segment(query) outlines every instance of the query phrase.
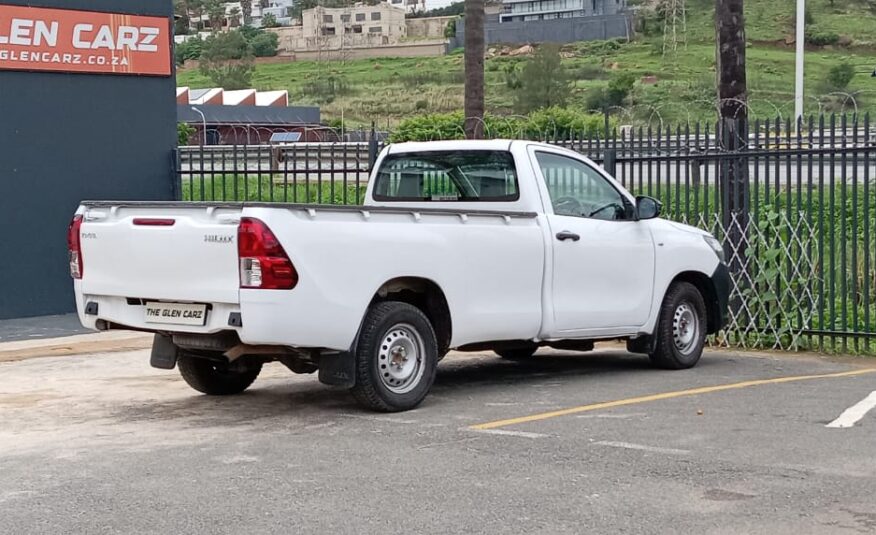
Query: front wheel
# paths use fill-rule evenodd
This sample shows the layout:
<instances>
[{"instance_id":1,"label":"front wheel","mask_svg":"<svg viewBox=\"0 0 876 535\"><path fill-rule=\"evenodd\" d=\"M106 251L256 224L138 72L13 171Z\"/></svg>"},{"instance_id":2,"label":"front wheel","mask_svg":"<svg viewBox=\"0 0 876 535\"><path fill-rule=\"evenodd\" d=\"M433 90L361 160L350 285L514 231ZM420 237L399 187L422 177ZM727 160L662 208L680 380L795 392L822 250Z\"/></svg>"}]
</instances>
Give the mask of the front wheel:
<instances>
[{"instance_id":1,"label":"front wheel","mask_svg":"<svg viewBox=\"0 0 876 535\"><path fill-rule=\"evenodd\" d=\"M385 412L395 412L413 409L421 403L428 393L434 381L438 359L438 348L434 330L427 317L417 307L401 302L388 301L375 304L369 310L363 323L355 352L356 366L356 382L351 391L356 400L368 409Z\"/></svg>"},{"instance_id":2,"label":"front wheel","mask_svg":"<svg viewBox=\"0 0 876 535\"><path fill-rule=\"evenodd\" d=\"M694 367L700 359L704 348L707 325L707 318L703 297L694 285L684 282L678 282L671 285L662 304L656 332L657 340L656 350L648 356L656 367L667 369L684 369Z\"/></svg>"},{"instance_id":3,"label":"front wheel","mask_svg":"<svg viewBox=\"0 0 876 535\"><path fill-rule=\"evenodd\" d=\"M181 355L178 360L178 365L181 375L187 384L199 392L210 395L228 395L239 394L245 390L253 383L260 373L262 366L261 362L248 363L244 366L240 363L230 364L218 361L186 355Z\"/></svg>"}]
</instances>

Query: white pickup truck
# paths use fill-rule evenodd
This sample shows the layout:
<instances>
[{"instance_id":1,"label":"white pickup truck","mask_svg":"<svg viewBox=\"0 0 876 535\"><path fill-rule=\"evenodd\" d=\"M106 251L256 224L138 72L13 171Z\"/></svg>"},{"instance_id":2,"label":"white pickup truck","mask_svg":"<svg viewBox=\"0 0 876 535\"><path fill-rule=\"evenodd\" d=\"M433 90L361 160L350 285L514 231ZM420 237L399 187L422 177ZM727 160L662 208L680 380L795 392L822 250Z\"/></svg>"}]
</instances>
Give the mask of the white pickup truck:
<instances>
[{"instance_id":1,"label":"white pickup truck","mask_svg":"<svg viewBox=\"0 0 876 535\"><path fill-rule=\"evenodd\" d=\"M200 392L215 395L237 394L251 385L266 362L279 361L298 374L318 371L321 382L348 387L362 405L378 411L408 410L422 402L434 382L438 362L450 350L492 350L507 359L530 359L541 346L586 351L598 340L626 339L629 351L648 354L656 367L678 369L693 367L701 356L706 335L724 326L730 282L720 243L703 230L659 219L660 203L650 197L634 197L591 161L574 152L535 142L492 140L396 144L386 147L377 159L363 206L341 206L251 203L131 202L83 202L71 223L68 240L78 313L84 326L99 330L131 329L156 333L151 362L154 367L171 369L178 365L184 381Z\"/></svg>"}]
</instances>

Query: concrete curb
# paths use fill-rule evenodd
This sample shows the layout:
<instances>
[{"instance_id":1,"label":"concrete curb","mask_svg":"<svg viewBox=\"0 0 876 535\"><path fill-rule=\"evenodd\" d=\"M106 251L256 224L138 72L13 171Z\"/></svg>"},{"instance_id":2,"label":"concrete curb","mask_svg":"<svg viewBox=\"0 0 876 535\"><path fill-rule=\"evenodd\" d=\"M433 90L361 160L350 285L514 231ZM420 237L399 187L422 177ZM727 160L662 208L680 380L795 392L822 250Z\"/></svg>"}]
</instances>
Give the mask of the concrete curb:
<instances>
[{"instance_id":1,"label":"concrete curb","mask_svg":"<svg viewBox=\"0 0 876 535\"><path fill-rule=\"evenodd\" d=\"M37 358L64 356L88 353L105 353L146 349L151 347L153 335L129 331L110 332L79 335L57 338L31 340L0 343L0 363L18 361Z\"/></svg>"}]
</instances>

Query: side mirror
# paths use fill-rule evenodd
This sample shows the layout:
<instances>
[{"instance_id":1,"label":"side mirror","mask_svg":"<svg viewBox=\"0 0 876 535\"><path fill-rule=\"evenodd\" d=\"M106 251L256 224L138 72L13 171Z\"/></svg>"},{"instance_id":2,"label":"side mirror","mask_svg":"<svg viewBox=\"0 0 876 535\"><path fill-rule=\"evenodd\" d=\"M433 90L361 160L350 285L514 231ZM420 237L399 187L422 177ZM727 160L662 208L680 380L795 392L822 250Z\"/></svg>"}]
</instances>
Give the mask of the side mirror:
<instances>
[{"instance_id":1,"label":"side mirror","mask_svg":"<svg viewBox=\"0 0 876 535\"><path fill-rule=\"evenodd\" d=\"M645 220L659 217L662 206L661 202L651 197L645 196L636 196L636 212L639 220Z\"/></svg>"}]
</instances>

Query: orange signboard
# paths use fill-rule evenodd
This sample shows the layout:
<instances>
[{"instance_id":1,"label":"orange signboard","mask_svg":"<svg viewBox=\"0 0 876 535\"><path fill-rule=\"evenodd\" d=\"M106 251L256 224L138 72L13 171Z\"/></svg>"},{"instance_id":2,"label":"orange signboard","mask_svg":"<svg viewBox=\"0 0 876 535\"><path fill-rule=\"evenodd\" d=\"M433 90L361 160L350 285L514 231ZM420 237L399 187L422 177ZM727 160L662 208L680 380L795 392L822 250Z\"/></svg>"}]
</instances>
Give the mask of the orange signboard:
<instances>
[{"instance_id":1,"label":"orange signboard","mask_svg":"<svg viewBox=\"0 0 876 535\"><path fill-rule=\"evenodd\" d=\"M169 18L55 9L0 5L0 70L54 71L71 72L170 76L172 72L171 23Z\"/></svg>"}]
</instances>

